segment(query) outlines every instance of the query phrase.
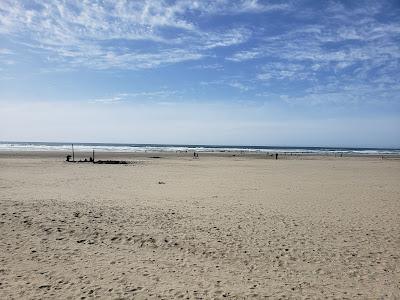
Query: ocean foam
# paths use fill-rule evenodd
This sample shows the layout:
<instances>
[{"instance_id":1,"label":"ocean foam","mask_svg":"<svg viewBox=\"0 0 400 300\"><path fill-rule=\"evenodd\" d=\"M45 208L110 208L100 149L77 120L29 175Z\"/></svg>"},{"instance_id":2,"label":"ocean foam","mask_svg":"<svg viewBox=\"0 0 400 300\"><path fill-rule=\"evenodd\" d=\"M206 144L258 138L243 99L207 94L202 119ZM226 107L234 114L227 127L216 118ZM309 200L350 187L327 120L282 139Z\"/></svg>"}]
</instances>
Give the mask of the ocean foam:
<instances>
[{"instance_id":1,"label":"ocean foam","mask_svg":"<svg viewBox=\"0 0 400 300\"><path fill-rule=\"evenodd\" d=\"M315 147L278 147L256 146L224 146L202 145L183 145L129 144L89 144L79 143L74 145L75 152L90 152L93 150L101 152L195 152L234 152L257 153L272 153L313 154L324 154L333 155L337 154L372 155L400 155L400 149L385 149L363 148L337 148ZM71 144L63 143L48 143L0 142L0 151L52 151L71 152Z\"/></svg>"}]
</instances>

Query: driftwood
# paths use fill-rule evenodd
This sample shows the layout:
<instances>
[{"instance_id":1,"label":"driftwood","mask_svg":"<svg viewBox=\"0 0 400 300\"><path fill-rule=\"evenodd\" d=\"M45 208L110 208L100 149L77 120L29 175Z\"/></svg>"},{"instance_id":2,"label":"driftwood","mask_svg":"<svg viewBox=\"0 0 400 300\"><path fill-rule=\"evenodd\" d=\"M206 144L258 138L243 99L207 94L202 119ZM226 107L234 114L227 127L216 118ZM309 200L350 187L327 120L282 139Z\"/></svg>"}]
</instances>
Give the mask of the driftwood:
<instances>
[{"instance_id":1,"label":"driftwood","mask_svg":"<svg viewBox=\"0 0 400 300\"><path fill-rule=\"evenodd\" d=\"M132 164L135 163L130 161L116 160L100 160L94 161L90 158L89 160L87 159L76 161L66 160L67 162L74 163L86 163L103 164L124 164L124 165L128 164Z\"/></svg>"},{"instance_id":2,"label":"driftwood","mask_svg":"<svg viewBox=\"0 0 400 300\"><path fill-rule=\"evenodd\" d=\"M121 160L95 160L95 152L93 149L92 156L88 159L86 158L75 161L74 156L74 149L72 144L72 161L71 159L71 155L67 155L66 158L66 162L77 163L84 163L103 164L121 164L125 165L129 164L133 164L134 162L127 161Z\"/></svg>"},{"instance_id":3,"label":"driftwood","mask_svg":"<svg viewBox=\"0 0 400 300\"><path fill-rule=\"evenodd\" d=\"M99 161L95 161L94 163L99 164L129 164L134 162L123 161L115 160L108 160L102 161L104 160L97 160Z\"/></svg>"}]
</instances>

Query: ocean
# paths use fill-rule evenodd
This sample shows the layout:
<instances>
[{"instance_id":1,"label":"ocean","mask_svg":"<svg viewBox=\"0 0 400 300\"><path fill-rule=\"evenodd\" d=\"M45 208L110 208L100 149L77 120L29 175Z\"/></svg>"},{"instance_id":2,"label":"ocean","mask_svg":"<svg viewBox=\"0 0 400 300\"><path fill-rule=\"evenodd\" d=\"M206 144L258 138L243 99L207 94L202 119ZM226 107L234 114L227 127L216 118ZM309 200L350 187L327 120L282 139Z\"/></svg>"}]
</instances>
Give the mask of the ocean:
<instances>
[{"instance_id":1,"label":"ocean","mask_svg":"<svg viewBox=\"0 0 400 300\"><path fill-rule=\"evenodd\" d=\"M78 152L88 152L93 150L97 151L112 152L194 152L238 152L261 153L283 153L306 154L324 154L373 155L400 155L400 149L388 148L370 148L326 147L297 147L273 146L219 145L189 145L167 144L126 144L104 143L74 143L74 149ZM0 151L71 151L71 143L41 142L9 142L5 141L0 143Z\"/></svg>"}]
</instances>

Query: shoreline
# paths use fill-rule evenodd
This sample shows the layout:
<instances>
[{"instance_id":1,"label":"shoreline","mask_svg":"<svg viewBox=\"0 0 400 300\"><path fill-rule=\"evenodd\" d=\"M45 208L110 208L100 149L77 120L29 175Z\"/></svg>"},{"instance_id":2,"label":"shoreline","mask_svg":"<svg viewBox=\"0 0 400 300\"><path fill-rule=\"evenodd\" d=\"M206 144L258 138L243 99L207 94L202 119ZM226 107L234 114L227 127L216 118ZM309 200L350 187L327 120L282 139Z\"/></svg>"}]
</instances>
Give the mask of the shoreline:
<instances>
[{"instance_id":1,"label":"shoreline","mask_svg":"<svg viewBox=\"0 0 400 300\"><path fill-rule=\"evenodd\" d=\"M200 157L231 158L235 158L270 159L275 160L275 154L278 153L278 160L303 159L347 159L351 158L356 159L363 159L380 160L384 159L395 160L400 160L400 155L394 154L364 154L352 153L334 154L320 153L276 152L265 153L257 152L225 151L204 152L190 151L149 151L145 152L107 151L95 151L96 159L102 159L121 158L128 159L145 158L149 159L164 158L193 158L193 154L194 152L198 153ZM0 158L4 158L21 157L19 158L29 157L46 158L44 157L65 159L67 155L71 154L71 151L53 150L49 150L33 151L29 150L15 151L2 150L0 153ZM75 151L75 157L78 159L88 158L92 155L92 151Z\"/></svg>"}]
</instances>

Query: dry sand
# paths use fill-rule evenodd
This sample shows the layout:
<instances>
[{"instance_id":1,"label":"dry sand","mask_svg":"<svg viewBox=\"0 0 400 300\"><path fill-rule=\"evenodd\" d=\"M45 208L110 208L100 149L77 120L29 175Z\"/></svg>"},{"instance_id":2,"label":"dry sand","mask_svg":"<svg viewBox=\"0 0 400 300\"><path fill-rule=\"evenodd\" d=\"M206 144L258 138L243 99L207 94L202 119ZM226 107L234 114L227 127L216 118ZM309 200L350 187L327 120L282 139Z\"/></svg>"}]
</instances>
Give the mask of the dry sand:
<instances>
[{"instance_id":1,"label":"dry sand","mask_svg":"<svg viewBox=\"0 0 400 300\"><path fill-rule=\"evenodd\" d=\"M138 162L131 165L66 164L62 153L0 153L0 299L7 299L72 299L97 298L171 299L248 298L393 298L400 298L400 161L374 158L326 158L320 157L284 160L266 159L262 156L201 155L197 161L184 154L161 154L161 159L151 159L149 154L123 156ZM121 154L99 154L97 158L107 158Z\"/></svg>"}]
</instances>

